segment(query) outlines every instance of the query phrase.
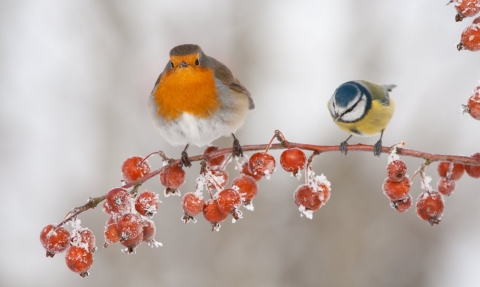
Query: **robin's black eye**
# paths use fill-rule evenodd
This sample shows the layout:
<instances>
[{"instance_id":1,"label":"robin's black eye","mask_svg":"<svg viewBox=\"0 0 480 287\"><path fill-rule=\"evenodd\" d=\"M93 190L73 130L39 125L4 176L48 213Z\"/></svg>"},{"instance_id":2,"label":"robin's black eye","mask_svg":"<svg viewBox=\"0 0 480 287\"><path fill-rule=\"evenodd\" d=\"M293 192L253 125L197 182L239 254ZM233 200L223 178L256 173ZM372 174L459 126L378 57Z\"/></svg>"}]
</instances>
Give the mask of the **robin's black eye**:
<instances>
[{"instance_id":1,"label":"robin's black eye","mask_svg":"<svg viewBox=\"0 0 480 287\"><path fill-rule=\"evenodd\" d=\"M173 62L170 62L170 66L172 70L174 67L174 66Z\"/></svg>"},{"instance_id":2,"label":"robin's black eye","mask_svg":"<svg viewBox=\"0 0 480 287\"><path fill-rule=\"evenodd\" d=\"M200 63L199 62L198 57L195 61L195 65L198 66L199 66Z\"/></svg>"}]
</instances>

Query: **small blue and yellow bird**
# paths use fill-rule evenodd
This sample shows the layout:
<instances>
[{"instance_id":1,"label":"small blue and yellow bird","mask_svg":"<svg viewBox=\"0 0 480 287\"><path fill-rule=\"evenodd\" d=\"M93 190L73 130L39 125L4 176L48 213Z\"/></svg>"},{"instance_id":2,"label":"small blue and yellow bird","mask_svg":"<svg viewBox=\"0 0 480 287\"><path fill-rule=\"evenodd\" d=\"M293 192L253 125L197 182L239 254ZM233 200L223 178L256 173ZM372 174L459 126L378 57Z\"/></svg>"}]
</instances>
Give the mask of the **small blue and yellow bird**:
<instances>
[{"instance_id":1,"label":"small blue and yellow bird","mask_svg":"<svg viewBox=\"0 0 480 287\"><path fill-rule=\"evenodd\" d=\"M380 138L374 146L374 156L380 156L382 145L382 137L385 129L393 116L395 105L393 101L389 96L389 92L397 86L393 85L383 85L361 80L351 81L341 84L335 91L328 104L328 108L335 123L343 130L350 134L348 138L340 144L340 151L346 155L347 153L347 141L353 136L372 136L380 134Z\"/></svg>"}]
</instances>

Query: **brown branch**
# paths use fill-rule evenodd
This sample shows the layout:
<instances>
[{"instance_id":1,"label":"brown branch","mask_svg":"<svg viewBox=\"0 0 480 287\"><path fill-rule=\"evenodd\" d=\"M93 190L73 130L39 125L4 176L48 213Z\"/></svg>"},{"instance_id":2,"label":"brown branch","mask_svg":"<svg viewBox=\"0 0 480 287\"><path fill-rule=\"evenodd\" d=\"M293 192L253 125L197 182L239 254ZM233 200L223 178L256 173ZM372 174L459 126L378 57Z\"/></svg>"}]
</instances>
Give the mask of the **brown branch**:
<instances>
[{"instance_id":1,"label":"brown branch","mask_svg":"<svg viewBox=\"0 0 480 287\"><path fill-rule=\"evenodd\" d=\"M420 158L424 159L429 165L431 162L444 161L471 165L480 166L480 158L475 158L466 156L450 155L435 154L403 148L395 147L398 155ZM284 140L281 144L272 144L248 145L242 146L243 151L256 151L270 149L285 149L287 145L290 148L297 148L312 151L318 154L328 152L333 152L340 151L339 145L331 146L323 146L299 143L289 142L279 133L275 132L275 137L279 137ZM181 163L180 159L170 159L160 150L158 154L165 160L169 162L169 164L147 174L143 177L135 181L126 184L121 187L126 189L133 187L130 193L135 195L139 186L153 177L158 175L162 170ZM57 225L55 229L65 224L86 210L95 208L101 202L105 199L106 195L95 198L90 198L86 204L75 208L70 211L62 222ZM199 155L190 157L191 162L207 160L223 155L232 153L234 148L223 148L205 155ZM369 145L357 144L355 145L348 145L348 151L363 151L373 153L374 145ZM382 147L381 153L390 153L393 147Z\"/></svg>"}]
</instances>

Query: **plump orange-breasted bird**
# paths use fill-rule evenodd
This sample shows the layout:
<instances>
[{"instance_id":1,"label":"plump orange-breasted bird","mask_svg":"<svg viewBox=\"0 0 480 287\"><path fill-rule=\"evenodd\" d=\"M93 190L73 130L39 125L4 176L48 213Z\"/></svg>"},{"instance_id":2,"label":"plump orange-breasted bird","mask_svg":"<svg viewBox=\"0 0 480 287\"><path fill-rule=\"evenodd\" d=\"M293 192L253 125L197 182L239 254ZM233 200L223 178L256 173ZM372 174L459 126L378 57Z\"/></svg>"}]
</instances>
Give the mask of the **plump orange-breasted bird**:
<instances>
[{"instance_id":1,"label":"plump orange-breasted bird","mask_svg":"<svg viewBox=\"0 0 480 287\"><path fill-rule=\"evenodd\" d=\"M255 107L253 99L249 91L236 79L225 65L213 58L206 55L198 45L187 44L174 47L170 52L170 59L165 68L158 78L149 99L152 115L164 139L173 145L186 145L182 155L182 165L191 166L186 151L189 145L204 146L209 144L217 138L231 134L234 138L234 155L242 155L242 148L233 133L243 125L247 112Z\"/></svg>"}]
</instances>

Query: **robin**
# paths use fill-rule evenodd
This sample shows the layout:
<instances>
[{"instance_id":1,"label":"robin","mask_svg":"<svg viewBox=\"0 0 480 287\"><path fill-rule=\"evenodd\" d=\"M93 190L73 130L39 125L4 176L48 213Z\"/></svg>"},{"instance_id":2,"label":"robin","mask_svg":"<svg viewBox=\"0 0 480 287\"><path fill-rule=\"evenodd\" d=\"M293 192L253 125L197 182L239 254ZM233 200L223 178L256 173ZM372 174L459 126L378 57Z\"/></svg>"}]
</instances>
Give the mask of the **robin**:
<instances>
[{"instance_id":1,"label":"robin","mask_svg":"<svg viewBox=\"0 0 480 287\"><path fill-rule=\"evenodd\" d=\"M191 166L187 151L190 143L200 147L209 144L216 139L223 136L232 135L234 139L233 146L233 156L244 156L241 147L234 134L243 124L248 111L254 109L255 105L250 93L232 74L226 66L217 60L206 55L198 45L185 44L174 47L169 53L170 59L163 71L159 76L149 98L149 103L153 117L163 138L173 145L185 145L181 158L182 164L187 167Z\"/></svg>"}]
</instances>

